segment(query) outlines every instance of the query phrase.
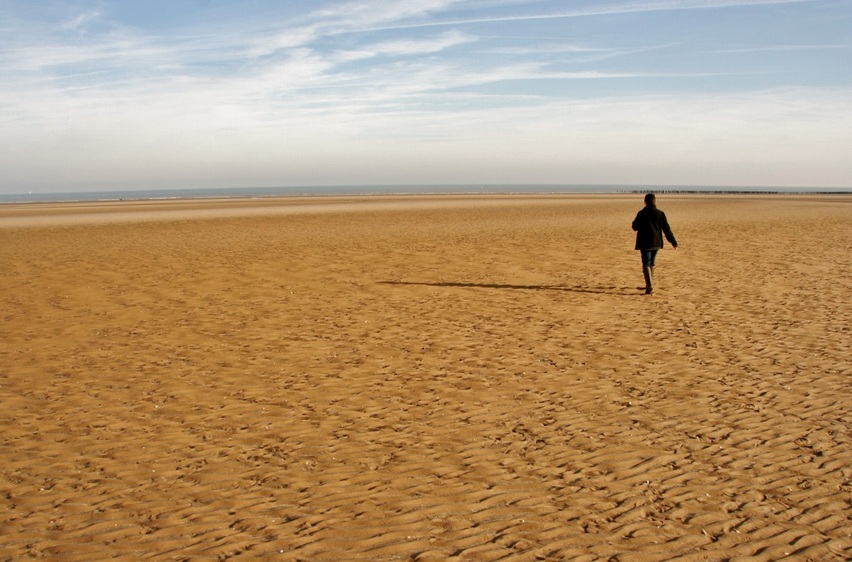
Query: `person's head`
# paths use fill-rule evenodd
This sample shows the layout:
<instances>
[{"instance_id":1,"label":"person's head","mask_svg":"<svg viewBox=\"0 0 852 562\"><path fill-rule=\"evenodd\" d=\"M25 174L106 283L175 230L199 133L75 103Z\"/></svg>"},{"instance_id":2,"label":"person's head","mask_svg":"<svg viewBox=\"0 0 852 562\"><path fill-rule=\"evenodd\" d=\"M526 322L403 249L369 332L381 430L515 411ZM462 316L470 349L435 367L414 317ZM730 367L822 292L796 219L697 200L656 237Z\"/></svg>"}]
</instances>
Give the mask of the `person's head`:
<instances>
[{"instance_id":1,"label":"person's head","mask_svg":"<svg viewBox=\"0 0 852 562\"><path fill-rule=\"evenodd\" d=\"M644 201L646 205L655 205L655 195L652 193L647 193L644 198Z\"/></svg>"}]
</instances>

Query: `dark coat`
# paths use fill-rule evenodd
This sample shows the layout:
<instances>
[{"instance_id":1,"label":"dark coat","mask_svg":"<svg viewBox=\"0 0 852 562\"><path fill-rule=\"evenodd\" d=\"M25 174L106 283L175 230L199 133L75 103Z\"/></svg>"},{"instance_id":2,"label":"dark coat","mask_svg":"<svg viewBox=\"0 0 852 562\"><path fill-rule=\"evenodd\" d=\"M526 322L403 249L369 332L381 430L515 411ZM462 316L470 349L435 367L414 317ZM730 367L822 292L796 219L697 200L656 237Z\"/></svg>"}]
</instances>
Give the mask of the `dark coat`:
<instances>
[{"instance_id":1,"label":"dark coat","mask_svg":"<svg viewBox=\"0 0 852 562\"><path fill-rule=\"evenodd\" d=\"M673 247L678 247L677 241L667 221L665 213L658 209L653 205L646 205L636 216L632 224L632 229L637 232L635 250L646 250L661 249L663 246L663 234Z\"/></svg>"}]
</instances>

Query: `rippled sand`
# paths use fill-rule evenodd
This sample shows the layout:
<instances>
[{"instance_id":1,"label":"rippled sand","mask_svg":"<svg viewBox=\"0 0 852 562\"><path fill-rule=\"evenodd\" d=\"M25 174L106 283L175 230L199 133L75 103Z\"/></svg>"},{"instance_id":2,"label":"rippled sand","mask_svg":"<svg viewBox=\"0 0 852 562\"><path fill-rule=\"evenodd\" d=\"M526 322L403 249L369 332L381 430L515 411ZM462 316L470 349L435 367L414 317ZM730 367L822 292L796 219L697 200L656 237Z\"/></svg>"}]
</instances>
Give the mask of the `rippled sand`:
<instances>
[{"instance_id":1,"label":"rippled sand","mask_svg":"<svg viewBox=\"0 0 852 562\"><path fill-rule=\"evenodd\" d=\"M292 560L846 560L852 558L852 350L852 196L658 196L682 247L659 254L655 294L647 297L630 226L642 196L317 198L0 206L0 558L201 560L230 558Z\"/></svg>"}]
</instances>

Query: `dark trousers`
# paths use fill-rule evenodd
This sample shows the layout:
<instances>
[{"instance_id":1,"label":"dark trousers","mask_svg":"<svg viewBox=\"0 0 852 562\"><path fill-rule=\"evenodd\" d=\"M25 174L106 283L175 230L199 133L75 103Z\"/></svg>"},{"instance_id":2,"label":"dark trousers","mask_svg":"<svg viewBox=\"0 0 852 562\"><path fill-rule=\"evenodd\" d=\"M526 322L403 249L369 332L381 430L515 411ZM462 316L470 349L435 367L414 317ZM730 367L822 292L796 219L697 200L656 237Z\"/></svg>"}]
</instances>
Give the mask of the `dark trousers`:
<instances>
[{"instance_id":1,"label":"dark trousers","mask_svg":"<svg viewBox=\"0 0 852 562\"><path fill-rule=\"evenodd\" d=\"M642 262L643 267L655 267L655 260L658 250L659 249L653 249L649 250L640 250Z\"/></svg>"}]
</instances>

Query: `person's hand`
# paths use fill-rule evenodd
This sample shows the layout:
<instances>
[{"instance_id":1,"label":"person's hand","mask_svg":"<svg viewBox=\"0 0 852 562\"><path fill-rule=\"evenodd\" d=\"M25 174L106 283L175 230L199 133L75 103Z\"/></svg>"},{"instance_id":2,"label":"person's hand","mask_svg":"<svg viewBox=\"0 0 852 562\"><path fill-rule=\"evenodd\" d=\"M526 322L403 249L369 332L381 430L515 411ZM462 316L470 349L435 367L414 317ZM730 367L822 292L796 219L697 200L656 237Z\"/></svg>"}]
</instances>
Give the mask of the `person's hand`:
<instances>
[{"instance_id":1,"label":"person's hand","mask_svg":"<svg viewBox=\"0 0 852 562\"><path fill-rule=\"evenodd\" d=\"M673 250L675 250L675 252L678 248L678 246L673 246Z\"/></svg>"}]
</instances>

